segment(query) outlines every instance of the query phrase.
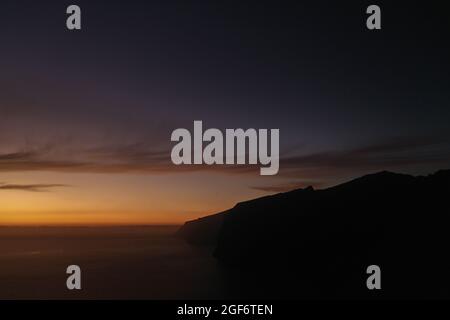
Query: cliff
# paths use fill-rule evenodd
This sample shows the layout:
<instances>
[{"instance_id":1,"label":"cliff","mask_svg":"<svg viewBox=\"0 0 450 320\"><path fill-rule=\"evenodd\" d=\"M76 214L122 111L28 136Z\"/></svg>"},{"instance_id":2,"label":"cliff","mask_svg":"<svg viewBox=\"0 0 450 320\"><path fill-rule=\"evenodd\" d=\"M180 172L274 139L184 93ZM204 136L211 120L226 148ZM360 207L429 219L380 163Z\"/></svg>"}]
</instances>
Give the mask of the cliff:
<instances>
[{"instance_id":1,"label":"cliff","mask_svg":"<svg viewBox=\"0 0 450 320\"><path fill-rule=\"evenodd\" d=\"M450 242L450 220L447 201L450 195L450 169L426 176L415 176L385 172L368 175L325 190L300 189L239 203L233 208L220 214L220 218L213 216L190 223L189 228L183 227L181 232L187 240L200 239L218 240L214 255L222 264L233 268L257 270L267 277L295 283L294 278L301 277L304 290L319 289L332 296L331 288L340 288L341 292L354 297L368 291L365 286L366 268L372 264L380 265L385 272L385 281L392 281L384 293L390 296L418 296L425 294L440 297L450 297L450 278L447 274L450 267L450 260L447 254Z\"/></svg>"}]
</instances>

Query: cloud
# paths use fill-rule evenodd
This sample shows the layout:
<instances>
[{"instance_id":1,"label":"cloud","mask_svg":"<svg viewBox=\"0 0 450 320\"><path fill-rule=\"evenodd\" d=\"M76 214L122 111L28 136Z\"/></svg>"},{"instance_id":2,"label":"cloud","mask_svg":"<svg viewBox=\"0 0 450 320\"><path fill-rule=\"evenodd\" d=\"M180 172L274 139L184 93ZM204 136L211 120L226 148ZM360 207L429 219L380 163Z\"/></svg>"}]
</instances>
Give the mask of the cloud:
<instances>
[{"instance_id":1,"label":"cloud","mask_svg":"<svg viewBox=\"0 0 450 320\"><path fill-rule=\"evenodd\" d=\"M64 187L68 185L56 184L10 184L0 183L0 191L3 190L17 190L22 191L37 192L41 192L48 191L48 189L58 187Z\"/></svg>"},{"instance_id":2,"label":"cloud","mask_svg":"<svg viewBox=\"0 0 450 320\"><path fill-rule=\"evenodd\" d=\"M184 165L176 166L171 162L169 149L162 149L154 150L147 144L138 143L129 145L117 146L107 146L82 150L74 150L58 152L47 146L41 150L37 149L0 154L0 172L21 171L47 171L85 173L117 173L163 174L201 171L208 171L221 172L228 174L258 174L260 165ZM279 176L312 180L364 171L403 169L409 166L421 166L425 167L433 165L448 167L450 163L450 143L448 139L432 137L403 137L389 139L357 147L341 150L333 150L292 156L282 156L280 160L280 171ZM273 186L272 188L282 190L284 186Z\"/></svg>"},{"instance_id":3,"label":"cloud","mask_svg":"<svg viewBox=\"0 0 450 320\"><path fill-rule=\"evenodd\" d=\"M422 137L400 137L378 142L344 150L334 150L280 158L280 171L279 176L285 178L296 178L296 180L279 184L271 184L249 187L252 189L267 192L284 192L313 185L316 189L330 186L341 180L357 174L363 174L376 171L389 170L425 169L427 171L434 170L433 165L437 168L450 168L450 144L448 140L442 138Z\"/></svg>"},{"instance_id":4,"label":"cloud","mask_svg":"<svg viewBox=\"0 0 450 320\"><path fill-rule=\"evenodd\" d=\"M292 181L292 182L281 184L272 185L264 186L251 186L250 188L255 190L267 192L273 192L277 193L281 192L285 192L300 188L303 189L307 187L311 186L315 188L320 188L323 184L323 182L319 181Z\"/></svg>"},{"instance_id":5,"label":"cloud","mask_svg":"<svg viewBox=\"0 0 450 320\"><path fill-rule=\"evenodd\" d=\"M141 173L151 173L168 172L175 166L171 163L169 151L152 151L148 146L140 144L123 146L110 146L98 148L61 150L64 146L59 147L56 145L50 148L47 146L44 148L0 154L0 172L25 171L46 171L63 172L96 173L126 173L130 172Z\"/></svg>"},{"instance_id":6,"label":"cloud","mask_svg":"<svg viewBox=\"0 0 450 320\"><path fill-rule=\"evenodd\" d=\"M448 139L427 137L407 137L405 138L393 138L383 142L379 142L345 150L326 151L304 155L287 157L280 160L280 168L291 173L295 172L310 176L317 176L359 170L375 170L400 169L412 166L427 166L431 165L450 166L450 142Z\"/></svg>"}]
</instances>

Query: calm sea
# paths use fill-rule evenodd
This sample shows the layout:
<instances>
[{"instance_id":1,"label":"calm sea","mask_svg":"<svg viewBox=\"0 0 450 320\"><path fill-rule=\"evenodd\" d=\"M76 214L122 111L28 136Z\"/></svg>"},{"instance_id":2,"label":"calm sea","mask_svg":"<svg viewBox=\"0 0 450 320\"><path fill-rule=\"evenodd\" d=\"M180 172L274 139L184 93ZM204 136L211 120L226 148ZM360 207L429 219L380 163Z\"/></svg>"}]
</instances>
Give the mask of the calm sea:
<instances>
[{"instance_id":1,"label":"calm sea","mask_svg":"<svg viewBox=\"0 0 450 320\"><path fill-rule=\"evenodd\" d=\"M0 299L219 299L227 297L225 276L211 253L211 248L200 248L191 246L173 235L178 227L168 226L149 226L147 227L0 227ZM73 264L80 266L82 271L82 290L69 291L66 287L66 267Z\"/></svg>"}]
</instances>

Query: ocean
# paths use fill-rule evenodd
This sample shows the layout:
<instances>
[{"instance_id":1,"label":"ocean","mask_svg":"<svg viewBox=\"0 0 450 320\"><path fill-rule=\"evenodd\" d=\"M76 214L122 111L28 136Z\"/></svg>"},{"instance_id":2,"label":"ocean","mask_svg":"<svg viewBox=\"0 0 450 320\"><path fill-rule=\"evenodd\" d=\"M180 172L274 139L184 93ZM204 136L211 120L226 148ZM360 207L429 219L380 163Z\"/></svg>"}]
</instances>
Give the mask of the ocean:
<instances>
[{"instance_id":1,"label":"ocean","mask_svg":"<svg viewBox=\"0 0 450 320\"><path fill-rule=\"evenodd\" d=\"M191 246L173 235L179 227L173 226L145 226L143 227L0 227L0 299L223 299L228 297L226 279L224 272L212 255L212 248ZM66 286L66 270L69 265L78 265L81 269L81 290L68 290Z\"/></svg>"}]
</instances>

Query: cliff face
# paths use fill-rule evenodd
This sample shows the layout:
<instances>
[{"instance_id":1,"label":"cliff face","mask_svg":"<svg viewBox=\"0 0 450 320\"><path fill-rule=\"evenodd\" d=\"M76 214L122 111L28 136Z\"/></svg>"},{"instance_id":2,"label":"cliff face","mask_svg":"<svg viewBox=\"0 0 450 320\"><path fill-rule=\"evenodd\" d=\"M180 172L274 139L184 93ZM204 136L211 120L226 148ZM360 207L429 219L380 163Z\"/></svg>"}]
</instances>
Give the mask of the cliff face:
<instances>
[{"instance_id":1,"label":"cliff face","mask_svg":"<svg viewBox=\"0 0 450 320\"><path fill-rule=\"evenodd\" d=\"M198 245L202 245L209 246L216 245L219 234L225 215L228 211L225 211L220 213L208 216L187 222L177 231L176 236L181 237L191 244Z\"/></svg>"},{"instance_id":2,"label":"cliff face","mask_svg":"<svg viewBox=\"0 0 450 320\"><path fill-rule=\"evenodd\" d=\"M423 294L440 297L450 297L450 278L447 274L450 267L450 260L447 253L450 245L450 219L447 201L450 195L450 170L438 172L432 175L416 177L386 172L370 175L324 190L301 189L240 203L221 215L220 219L210 220L211 229L208 238L218 239L214 256L225 265L261 271L265 275L289 275L284 281L289 281L300 275L312 281L309 285L304 280L301 284L304 288L337 288L352 296L368 292L365 286L366 268L372 264L379 265L385 272L383 278L391 284L383 291L391 296L417 296Z\"/></svg>"}]
</instances>

